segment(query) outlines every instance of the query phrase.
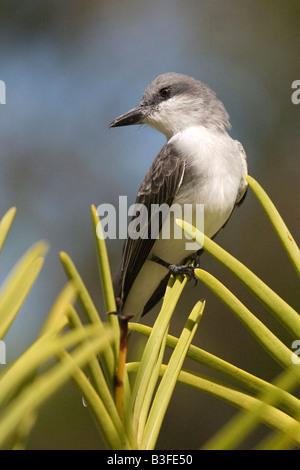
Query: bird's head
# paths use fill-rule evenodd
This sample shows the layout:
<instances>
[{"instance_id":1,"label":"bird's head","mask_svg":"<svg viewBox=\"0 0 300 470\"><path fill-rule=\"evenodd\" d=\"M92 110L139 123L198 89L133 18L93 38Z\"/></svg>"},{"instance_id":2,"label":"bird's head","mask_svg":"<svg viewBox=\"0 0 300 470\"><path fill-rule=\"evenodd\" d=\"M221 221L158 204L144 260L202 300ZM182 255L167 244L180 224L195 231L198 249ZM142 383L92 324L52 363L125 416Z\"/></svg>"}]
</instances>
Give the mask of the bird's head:
<instances>
[{"instance_id":1,"label":"bird's head","mask_svg":"<svg viewBox=\"0 0 300 470\"><path fill-rule=\"evenodd\" d=\"M109 126L114 127L138 124L146 124L156 129L165 134L168 139L178 132L179 132L190 126L199 126L212 127L222 131L230 127L229 118L222 102L217 98L215 93L205 84L191 77L182 74L174 73L166 73L159 76L147 87L139 104L131 110L115 119Z\"/></svg>"}]
</instances>

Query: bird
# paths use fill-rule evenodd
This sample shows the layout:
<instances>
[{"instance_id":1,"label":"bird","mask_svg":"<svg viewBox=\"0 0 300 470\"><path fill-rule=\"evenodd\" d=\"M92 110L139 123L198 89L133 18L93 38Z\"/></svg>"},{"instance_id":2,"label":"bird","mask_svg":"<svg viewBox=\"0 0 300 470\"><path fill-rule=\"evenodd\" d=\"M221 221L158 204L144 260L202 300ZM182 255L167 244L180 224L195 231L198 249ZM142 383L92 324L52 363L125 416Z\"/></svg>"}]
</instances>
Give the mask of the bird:
<instances>
[{"instance_id":1,"label":"bird","mask_svg":"<svg viewBox=\"0 0 300 470\"><path fill-rule=\"evenodd\" d=\"M246 179L248 168L246 153L241 143L231 138L227 131L231 128L228 114L223 104L209 86L194 78L180 73L170 72L158 76L147 86L141 100L137 106L116 118L110 125L111 128L130 125L147 125L166 135L166 142L155 158L139 188L136 198L136 204L148 208L146 237L132 237L129 231L123 247L121 262L114 280L114 291L119 307L124 315L134 315L133 321L137 321L154 307L163 296L171 273L189 273L184 266L189 257L194 256L198 265L201 249L186 250L186 240L175 238L171 231L169 239L160 236L166 219L166 215L159 220L155 238L150 236L154 221L150 208L166 204L168 208L175 204L182 208L187 203L194 209L198 203L204 206L204 233L212 239L227 222L235 207L241 204L245 197L248 185ZM144 158L141 153L137 158Z\"/></svg>"}]
</instances>

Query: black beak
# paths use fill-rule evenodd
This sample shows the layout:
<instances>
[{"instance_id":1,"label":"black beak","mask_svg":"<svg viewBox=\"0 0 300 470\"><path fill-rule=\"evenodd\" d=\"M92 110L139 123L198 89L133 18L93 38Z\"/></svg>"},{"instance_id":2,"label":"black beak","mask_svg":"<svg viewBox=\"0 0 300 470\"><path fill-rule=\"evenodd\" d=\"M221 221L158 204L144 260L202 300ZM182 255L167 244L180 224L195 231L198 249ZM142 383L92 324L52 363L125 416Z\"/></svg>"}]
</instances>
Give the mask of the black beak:
<instances>
[{"instance_id":1,"label":"black beak","mask_svg":"<svg viewBox=\"0 0 300 470\"><path fill-rule=\"evenodd\" d=\"M138 106L134 108L126 113L116 118L110 125L110 127L117 127L131 125L143 124L145 119L149 113L151 107L149 106L144 106L138 105Z\"/></svg>"}]
</instances>

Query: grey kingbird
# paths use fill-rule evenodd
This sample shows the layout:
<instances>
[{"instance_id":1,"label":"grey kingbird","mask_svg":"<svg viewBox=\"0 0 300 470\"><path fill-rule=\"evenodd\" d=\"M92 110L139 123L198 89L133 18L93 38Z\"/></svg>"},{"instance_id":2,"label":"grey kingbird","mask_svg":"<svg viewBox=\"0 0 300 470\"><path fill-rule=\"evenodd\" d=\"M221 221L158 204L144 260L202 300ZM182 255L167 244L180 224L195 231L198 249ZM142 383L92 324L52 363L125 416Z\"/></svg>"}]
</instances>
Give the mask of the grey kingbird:
<instances>
[{"instance_id":1,"label":"grey kingbird","mask_svg":"<svg viewBox=\"0 0 300 470\"><path fill-rule=\"evenodd\" d=\"M181 204L204 205L204 233L211 238L224 226L236 205L241 203L246 193L247 158L241 143L231 138L225 130L230 128L229 117L223 104L207 85L191 77L176 73L166 73L157 77L146 89L139 105L117 118L109 126L114 127L139 124L147 124L166 135L167 141L154 160L143 181L137 194L136 203L145 205L149 209L152 204ZM132 238L129 234L124 244L121 265L114 286L116 298L121 299L122 312L126 314L134 314L136 321L153 307L162 297L170 274L170 265L182 265L191 254L185 247L186 239ZM148 229L150 234L152 216L149 212ZM161 263L152 262L161 259ZM162 219L159 229L164 224Z\"/></svg>"}]
</instances>

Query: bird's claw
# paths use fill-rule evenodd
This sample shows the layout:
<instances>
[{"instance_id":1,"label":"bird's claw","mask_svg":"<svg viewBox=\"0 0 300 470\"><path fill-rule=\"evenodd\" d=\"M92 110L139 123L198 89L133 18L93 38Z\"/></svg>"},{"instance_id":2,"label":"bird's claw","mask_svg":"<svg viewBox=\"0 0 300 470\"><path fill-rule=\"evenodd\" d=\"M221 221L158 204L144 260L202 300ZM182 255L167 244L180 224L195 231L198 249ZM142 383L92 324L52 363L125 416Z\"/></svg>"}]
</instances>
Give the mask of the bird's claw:
<instances>
[{"instance_id":1,"label":"bird's claw","mask_svg":"<svg viewBox=\"0 0 300 470\"><path fill-rule=\"evenodd\" d=\"M196 286L198 279L198 278L195 274L194 269L195 271L195 266L191 264L185 265L181 265L169 264L163 260L153 255L152 260L153 261L163 266L169 270L172 274L177 275L185 275L187 276L189 280L194 279L195 283Z\"/></svg>"}]
</instances>

